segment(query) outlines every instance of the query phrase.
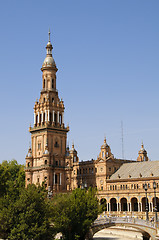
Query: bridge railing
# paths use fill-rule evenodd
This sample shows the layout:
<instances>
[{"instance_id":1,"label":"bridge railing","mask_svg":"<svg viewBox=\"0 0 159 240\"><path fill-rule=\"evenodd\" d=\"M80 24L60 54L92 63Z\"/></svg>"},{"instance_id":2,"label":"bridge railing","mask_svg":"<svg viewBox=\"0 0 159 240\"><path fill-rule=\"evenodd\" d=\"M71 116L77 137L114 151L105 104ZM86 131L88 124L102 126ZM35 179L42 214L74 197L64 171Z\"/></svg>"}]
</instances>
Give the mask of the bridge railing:
<instances>
[{"instance_id":1,"label":"bridge railing","mask_svg":"<svg viewBox=\"0 0 159 240\"><path fill-rule=\"evenodd\" d=\"M104 217L99 217L98 220L97 218L93 224L94 226L102 224L118 223L129 223L142 226L148 227L155 228L155 223L136 218L124 217L108 217L102 216Z\"/></svg>"}]
</instances>

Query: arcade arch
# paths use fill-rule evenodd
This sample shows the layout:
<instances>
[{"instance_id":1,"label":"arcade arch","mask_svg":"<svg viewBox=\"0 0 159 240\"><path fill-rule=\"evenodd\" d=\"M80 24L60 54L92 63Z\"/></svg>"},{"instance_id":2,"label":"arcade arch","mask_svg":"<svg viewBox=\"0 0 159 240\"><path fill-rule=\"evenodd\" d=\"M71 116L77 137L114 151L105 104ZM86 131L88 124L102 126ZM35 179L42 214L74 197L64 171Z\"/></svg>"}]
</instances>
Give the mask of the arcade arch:
<instances>
[{"instance_id":1,"label":"arcade arch","mask_svg":"<svg viewBox=\"0 0 159 240\"><path fill-rule=\"evenodd\" d=\"M138 199L135 197L134 196L131 200L131 211L138 211Z\"/></svg>"},{"instance_id":2,"label":"arcade arch","mask_svg":"<svg viewBox=\"0 0 159 240\"><path fill-rule=\"evenodd\" d=\"M113 211L117 211L117 202L116 198L111 198L110 201L110 210Z\"/></svg>"},{"instance_id":3,"label":"arcade arch","mask_svg":"<svg viewBox=\"0 0 159 240\"><path fill-rule=\"evenodd\" d=\"M127 206L127 199L125 198L121 198L120 201L121 207L121 211L128 211Z\"/></svg>"}]
</instances>

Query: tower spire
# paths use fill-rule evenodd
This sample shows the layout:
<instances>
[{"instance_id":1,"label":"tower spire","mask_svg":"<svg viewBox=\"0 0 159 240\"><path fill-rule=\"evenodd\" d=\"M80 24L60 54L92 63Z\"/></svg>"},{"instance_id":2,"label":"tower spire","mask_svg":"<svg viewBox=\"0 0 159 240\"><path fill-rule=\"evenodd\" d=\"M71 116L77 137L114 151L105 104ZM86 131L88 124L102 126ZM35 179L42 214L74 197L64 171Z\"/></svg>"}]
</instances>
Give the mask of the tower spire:
<instances>
[{"instance_id":1,"label":"tower spire","mask_svg":"<svg viewBox=\"0 0 159 240\"><path fill-rule=\"evenodd\" d=\"M50 41L50 27L49 29L49 33L48 31L49 39L49 43Z\"/></svg>"}]
</instances>

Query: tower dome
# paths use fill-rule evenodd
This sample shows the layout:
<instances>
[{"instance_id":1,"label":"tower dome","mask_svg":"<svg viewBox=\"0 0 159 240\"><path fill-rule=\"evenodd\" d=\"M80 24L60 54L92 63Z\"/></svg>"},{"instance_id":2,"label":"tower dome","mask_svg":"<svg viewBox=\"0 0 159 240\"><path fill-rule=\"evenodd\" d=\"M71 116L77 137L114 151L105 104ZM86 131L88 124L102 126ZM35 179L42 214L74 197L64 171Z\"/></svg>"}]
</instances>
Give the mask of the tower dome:
<instances>
[{"instance_id":1,"label":"tower dome","mask_svg":"<svg viewBox=\"0 0 159 240\"><path fill-rule=\"evenodd\" d=\"M49 40L46 47L46 57L42 65L42 69L41 70L45 69L46 68L53 68L57 71L56 63L55 62L52 55L52 49L53 49L52 45L50 41L50 29L49 32Z\"/></svg>"}]
</instances>

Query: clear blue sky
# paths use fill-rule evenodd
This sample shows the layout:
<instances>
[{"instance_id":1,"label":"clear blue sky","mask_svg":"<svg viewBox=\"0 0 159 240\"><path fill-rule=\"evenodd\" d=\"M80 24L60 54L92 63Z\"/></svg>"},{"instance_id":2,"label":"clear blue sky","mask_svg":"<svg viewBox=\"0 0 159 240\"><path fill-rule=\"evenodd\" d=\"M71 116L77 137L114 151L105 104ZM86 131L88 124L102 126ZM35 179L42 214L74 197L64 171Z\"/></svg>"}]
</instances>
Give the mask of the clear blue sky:
<instances>
[{"instance_id":1,"label":"clear blue sky","mask_svg":"<svg viewBox=\"0 0 159 240\"><path fill-rule=\"evenodd\" d=\"M0 124L1 128L0 135L0 161L5 160L17 159L19 163L25 163L25 158L31 137L28 129L30 122L33 123L33 109L36 98L40 96L40 91L42 87L42 75L40 70L45 56L45 49L48 39L48 32L49 26L51 31L51 40L54 47L53 54L56 63L59 70L57 74L57 87L59 91L59 96L63 98L65 105L65 123L70 125L70 132L67 137L71 146L73 140L81 161L97 157L105 135L114 155L118 158L122 157L121 130L121 121L123 121L124 139L124 156L128 159L136 159L143 139L149 158L153 160L159 160L159 69L159 1L135 0L103 0L57 1L51 0L45 1L37 0L17 1L6 0L0 2L0 40L1 92L0 97L1 107Z\"/></svg>"}]
</instances>

